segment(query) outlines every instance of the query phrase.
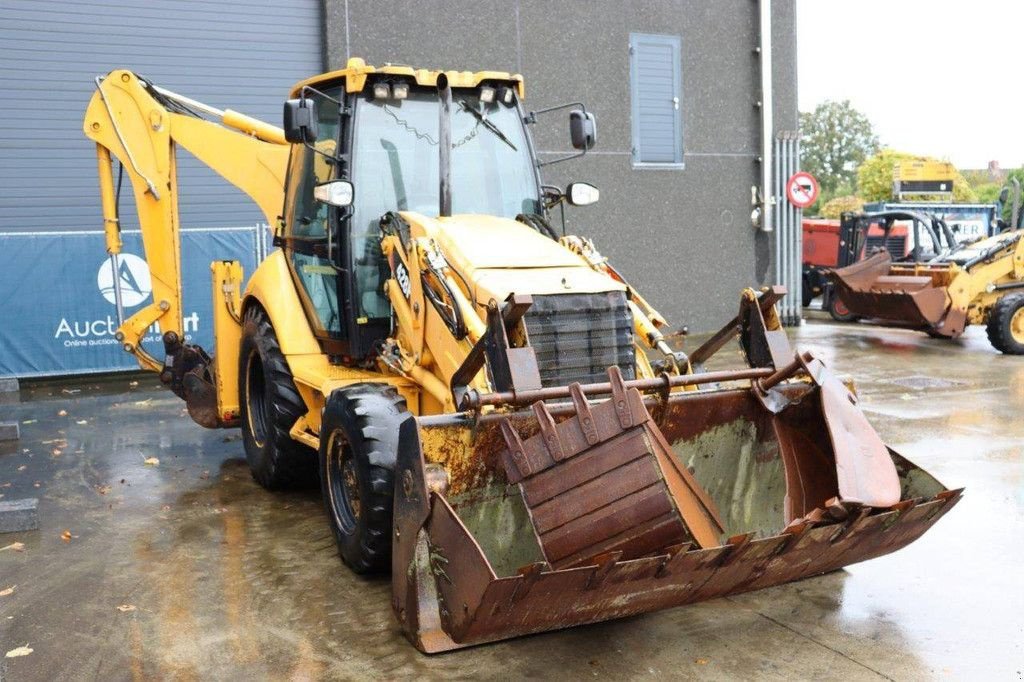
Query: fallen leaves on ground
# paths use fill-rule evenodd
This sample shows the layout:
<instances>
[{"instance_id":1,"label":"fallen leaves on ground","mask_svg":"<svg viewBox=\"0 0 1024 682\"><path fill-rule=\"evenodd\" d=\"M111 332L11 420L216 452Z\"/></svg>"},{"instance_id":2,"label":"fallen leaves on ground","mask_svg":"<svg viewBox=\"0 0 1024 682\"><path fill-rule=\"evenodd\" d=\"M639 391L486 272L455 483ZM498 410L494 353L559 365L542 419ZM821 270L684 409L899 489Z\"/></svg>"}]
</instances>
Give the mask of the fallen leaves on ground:
<instances>
[{"instance_id":1,"label":"fallen leaves on ground","mask_svg":"<svg viewBox=\"0 0 1024 682\"><path fill-rule=\"evenodd\" d=\"M130 383L129 381L129 386L135 388L133 387L137 387L139 384L139 382L137 381L131 381Z\"/></svg>"},{"instance_id":2,"label":"fallen leaves on ground","mask_svg":"<svg viewBox=\"0 0 1024 682\"><path fill-rule=\"evenodd\" d=\"M136 610L136 606L129 604L123 604L116 607L120 612L131 612Z\"/></svg>"},{"instance_id":3,"label":"fallen leaves on ground","mask_svg":"<svg viewBox=\"0 0 1024 682\"><path fill-rule=\"evenodd\" d=\"M25 656L32 654L34 650L27 645L19 647L6 652L5 658L13 658Z\"/></svg>"},{"instance_id":4,"label":"fallen leaves on ground","mask_svg":"<svg viewBox=\"0 0 1024 682\"><path fill-rule=\"evenodd\" d=\"M18 469L16 470L20 472L23 471L27 468L27 465L22 465L17 468Z\"/></svg>"},{"instance_id":5,"label":"fallen leaves on ground","mask_svg":"<svg viewBox=\"0 0 1024 682\"><path fill-rule=\"evenodd\" d=\"M80 419L82 420L76 420L76 424L79 425L84 425L88 424L88 421L84 419Z\"/></svg>"},{"instance_id":6,"label":"fallen leaves on ground","mask_svg":"<svg viewBox=\"0 0 1024 682\"><path fill-rule=\"evenodd\" d=\"M157 466L160 464L160 460L156 457L149 457L144 460L144 465Z\"/></svg>"},{"instance_id":7,"label":"fallen leaves on ground","mask_svg":"<svg viewBox=\"0 0 1024 682\"><path fill-rule=\"evenodd\" d=\"M58 416L64 417L62 416L67 416L67 411L62 409L63 410L58 411Z\"/></svg>"},{"instance_id":8,"label":"fallen leaves on ground","mask_svg":"<svg viewBox=\"0 0 1024 682\"><path fill-rule=\"evenodd\" d=\"M62 455L62 451L59 449L54 449L51 453L53 457L58 457Z\"/></svg>"},{"instance_id":9,"label":"fallen leaves on ground","mask_svg":"<svg viewBox=\"0 0 1024 682\"><path fill-rule=\"evenodd\" d=\"M17 585L13 585L5 589L0 590L0 597L10 596L14 591Z\"/></svg>"},{"instance_id":10,"label":"fallen leaves on ground","mask_svg":"<svg viewBox=\"0 0 1024 682\"><path fill-rule=\"evenodd\" d=\"M695 663L699 665L706 665L709 663L709 659L705 658L697 658L696 660L695 658Z\"/></svg>"},{"instance_id":11,"label":"fallen leaves on ground","mask_svg":"<svg viewBox=\"0 0 1024 682\"><path fill-rule=\"evenodd\" d=\"M24 544L20 542L15 542L1 548L0 547L0 551L9 550L20 552L24 551Z\"/></svg>"},{"instance_id":12,"label":"fallen leaves on ground","mask_svg":"<svg viewBox=\"0 0 1024 682\"><path fill-rule=\"evenodd\" d=\"M76 537L71 534L70 530L64 530L61 535L61 539L65 542L70 542L73 537Z\"/></svg>"},{"instance_id":13,"label":"fallen leaves on ground","mask_svg":"<svg viewBox=\"0 0 1024 682\"><path fill-rule=\"evenodd\" d=\"M107 485L100 485L96 487L97 492L102 495L106 495L111 489L111 486Z\"/></svg>"}]
</instances>

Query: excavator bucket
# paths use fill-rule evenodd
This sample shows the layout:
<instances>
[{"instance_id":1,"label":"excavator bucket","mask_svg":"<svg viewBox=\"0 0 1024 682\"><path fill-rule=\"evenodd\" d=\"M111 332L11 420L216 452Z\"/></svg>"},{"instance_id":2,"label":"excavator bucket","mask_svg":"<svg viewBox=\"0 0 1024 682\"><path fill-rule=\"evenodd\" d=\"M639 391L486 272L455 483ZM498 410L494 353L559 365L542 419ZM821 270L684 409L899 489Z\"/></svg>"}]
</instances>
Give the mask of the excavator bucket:
<instances>
[{"instance_id":1,"label":"excavator bucket","mask_svg":"<svg viewBox=\"0 0 1024 682\"><path fill-rule=\"evenodd\" d=\"M392 580L395 612L407 636L422 651L432 653L517 636L618 618L771 586L819 574L897 550L920 536L958 501L961 490L950 490L885 445L866 420L852 391L813 356L790 352L767 296L746 298L740 315L690 357L706 358L738 332L751 368L624 381L617 367L610 368L607 382L468 396L466 412L408 419L402 425L397 462Z\"/></svg>"},{"instance_id":2,"label":"excavator bucket","mask_svg":"<svg viewBox=\"0 0 1024 682\"><path fill-rule=\"evenodd\" d=\"M882 251L867 259L829 272L825 275L833 284L836 293L851 312L862 317L886 320L917 328L939 328L951 305L945 287L936 284L935 278L927 272L916 273L916 269L907 274L893 270L891 258L887 252Z\"/></svg>"}]
</instances>

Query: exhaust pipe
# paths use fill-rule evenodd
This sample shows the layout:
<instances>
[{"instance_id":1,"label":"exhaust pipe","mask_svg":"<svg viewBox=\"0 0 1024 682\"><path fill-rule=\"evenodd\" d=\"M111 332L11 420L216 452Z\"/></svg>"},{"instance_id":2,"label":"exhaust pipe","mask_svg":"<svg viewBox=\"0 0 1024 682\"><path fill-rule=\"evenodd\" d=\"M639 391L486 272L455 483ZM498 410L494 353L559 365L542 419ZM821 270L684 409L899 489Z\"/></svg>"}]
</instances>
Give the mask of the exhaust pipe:
<instances>
[{"instance_id":1,"label":"exhaust pipe","mask_svg":"<svg viewBox=\"0 0 1024 682\"><path fill-rule=\"evenodd\" d=\"M439 216L446 217L451 215L452 198L451 193L451 126L450 115L452 99L451 89L446 75L442 73L437 77L437 89L440 102L439 113Z\"/></svg>"}]
</instances>

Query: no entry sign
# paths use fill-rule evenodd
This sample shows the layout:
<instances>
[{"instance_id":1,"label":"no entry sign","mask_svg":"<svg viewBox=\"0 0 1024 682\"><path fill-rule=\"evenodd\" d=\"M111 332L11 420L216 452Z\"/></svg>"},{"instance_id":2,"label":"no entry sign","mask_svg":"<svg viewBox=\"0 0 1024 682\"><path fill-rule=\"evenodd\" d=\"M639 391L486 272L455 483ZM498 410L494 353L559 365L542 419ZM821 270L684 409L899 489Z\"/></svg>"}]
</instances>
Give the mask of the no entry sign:
<instances>
[{"instance_id":1,"label":"no entry sign","mask_svg":"<svg viewBox=\"0 0 1024 682\"><path fill-rule=\"evenodd\" d=\"M806 208L810 206L817 200L819 193L819 186L817 181L811 174L802 171L791 176L787 182L786 189L786 194L789 202L798 208Z\"/></svg>"}]
</instances>

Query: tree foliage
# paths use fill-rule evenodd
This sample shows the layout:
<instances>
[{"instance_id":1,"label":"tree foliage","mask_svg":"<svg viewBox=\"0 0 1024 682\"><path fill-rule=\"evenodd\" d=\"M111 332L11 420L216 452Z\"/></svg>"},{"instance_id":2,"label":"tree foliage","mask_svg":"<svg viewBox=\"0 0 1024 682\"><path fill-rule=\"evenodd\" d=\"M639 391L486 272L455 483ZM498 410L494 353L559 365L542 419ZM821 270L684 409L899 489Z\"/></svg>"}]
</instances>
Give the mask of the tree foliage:
<instances>
[{"instance_id":1,"label":"tree foliage","mask_svg":"<svg viewBox=\"0 0 1024 682\"><path fill-rule=\"evenodd\" d=\"M926 161L937 161L932 157L925 157L889 149L883 149L860 165L857 174L858 195L867 202L894 200L893 187L894 166L899 161L921 160ZM974 190L959 171L955 171L953 182L953 201L959 203L972 203L977 201L977 196ZM918 198L925 200L934 200L934 197L921 197L905 196L904 201L912 201Z\"/></svg>"},{"instance_id":2,"label":"tree foliage","mask_svg":"<svg viewBox=\"0 0 1024 682\"><path fill-rule=\"evenodd\" d=\"M835 197L823 205L820 211L820 217L830 219L836 219L840 218L842 213L847 212L862 212L865 203L861 198L851 195Z\"/></svg>"},{"instance_id":3,"label":"tree foliage","mask_svg":"<svg viewBox=\"0 0 1024 682\"><path fill-rule=\"evenodd\" d=\"M848 99L840 102L826 101L819 105L811 112L800 112L801 150L801 162L803 169L813 174L818 180L823 196L835 196L838 188L844 185L852 188L856 175L857 167L878 150L879 142L867 117L852 107Z\"/></svg>"}]
</instances>

